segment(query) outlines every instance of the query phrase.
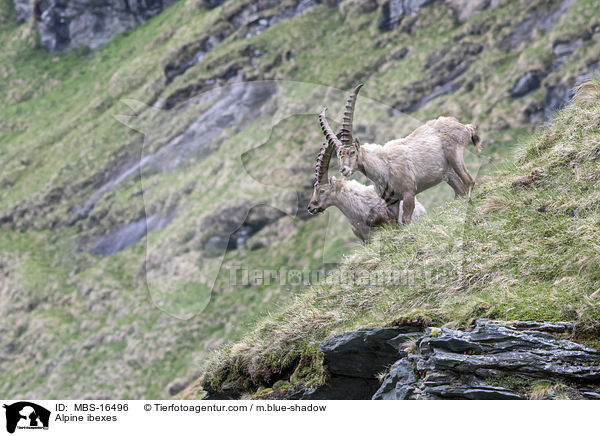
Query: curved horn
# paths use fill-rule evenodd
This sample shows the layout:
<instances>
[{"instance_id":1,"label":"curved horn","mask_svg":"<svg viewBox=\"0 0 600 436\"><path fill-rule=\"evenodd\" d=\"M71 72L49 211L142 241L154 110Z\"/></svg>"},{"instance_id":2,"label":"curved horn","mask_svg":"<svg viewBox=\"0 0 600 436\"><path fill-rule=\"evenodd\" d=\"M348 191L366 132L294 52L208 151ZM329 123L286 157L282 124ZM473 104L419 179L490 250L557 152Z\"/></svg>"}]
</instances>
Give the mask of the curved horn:
<instances>
[{"instance_id":1,"label":"curved horn","mask_svg":"<svg viewBox=\"0 0 600 436\"><path fill-rule=\"evenodd\" d=\"M332 130L327 121L325 115L326 108L325 107L319 115L319 122L324 135L327 141L323 145L317 158L316 171L316 178L318 183L325 183L327 180L328 168L332 153L338 147L342 145L336 134Z\"/></svg>"},{"instance_id":2,"label":"curved horn","mask_svg":"<svg viewBox=\"0 0 600 436\"><path fill-rule=\"evenodd\" d=\"M333 132L325 116L325 112L327 108L324 108L319 115L319 122L323 133L327 141L328 145L332 145L335 148L342 146L342 142L338 138L337 134Z\"/></svg>"},{"instance_id":3,"label":"curved horn","mask_svg":"<svg viewBox=\"0 0 600 436\"><path fill-rule=\"evenodd\" d=\"M324 143L317 157L317 161L315 169L317 184L325 184L327 183L329 163L334 148L326 143Z\"/></svg>"},{"instance_id":4,"label":"curved horn","mask_svg":"<svg viewBox=\"0 0 600 436\"><path fill-rule=\"evenodd\" d=\"M328 181L328 172L330 160L333 153L336 150L326 142L324 142L320 151L317 157L317 162L315 170L316 172L316 179L319 184L326 184ZM341 129L336 132L336 137L339 139L341 135Z\"/></svg>"},{"instance_id":5,"label":"curved horn","mask_svg":"<svg viewBox=\"0 0 600 436\"><path fill-rule=\"evenodd\" d=\"M341 141L344 147L348 147L353 145L353 138L352 134L353 122L353 117L355 105L358 93L363 85L364 84L360 83L354 89L348 98L345 106L344 113L343 122L341 130Z\"/></svg>"}]
</instances>

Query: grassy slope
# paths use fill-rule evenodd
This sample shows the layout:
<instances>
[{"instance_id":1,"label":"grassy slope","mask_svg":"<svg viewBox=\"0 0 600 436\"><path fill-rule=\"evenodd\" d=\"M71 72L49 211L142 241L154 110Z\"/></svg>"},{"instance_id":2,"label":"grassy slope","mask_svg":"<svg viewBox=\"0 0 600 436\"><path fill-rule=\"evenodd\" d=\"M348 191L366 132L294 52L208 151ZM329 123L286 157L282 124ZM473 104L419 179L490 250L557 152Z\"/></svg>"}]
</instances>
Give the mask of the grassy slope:
<instances>
[{"instance_id":1,"label":"grassy slope","mask_svg":"<svg viewBox=\"0 0 600 436\"><path fill-rule=\"evenodd\" d=\"M553 125L517 148L516 165L508 165L481 181L471 200L452 202L408 228L383 232L378 244L356 251L330 279L332 283L316 286L279 313L262 321L252 333L230 347L212 356L206 377L215 386L226 384L260 395L279 381L276 387L285 391L290 384L319 383L323 376L318 347L321 341L342 331L365 326L392 325L410 320L430 325L465 325L477 317L513 320L577 321L577 337L597 342L600 338L600 102L600 80L583 87L576 103L560 113ZM402 279L398 284L376 284L374 277L386 277L392 271L398 272ZM194 397L198 392L199 384L187 390L187 397ZM352 281L349 277L372 277L367 281ZM278 381L279 373L293 375L288 379Z\"/></svg>"},{"instance_id":2,"label":"grassy slope","mask_svg":"<svg viewBox=\"0 0 600 436\"><path fill-rule=\"evenodd\" d=\"M390 96L390 90L399 90L422 77L425 60L466 32L468 40L487 45L464 77L469 81L480 77L479 86L433 100L414 115L418 120L445 113L479 122L486 139L486 156L497 161L508 154L515 138L531 128L519 115L525 104L544 98L540 91L515 102L506 93L516 78L541 59L551 58L552 41L586 26L594 1L582 0L549 32L537 34L518 53L508 53L495 45L511 28L492 26L525 14L524 2L508 2L500 10L484 12L459 26L441 5L421 17L411 34L397 30L383 35L378 29L379 13L359 14L350 3L342 12L319 5L304 15L277 24L255 37L238 39L234 33L196 65L167 85L160 67L178 48L207 34L224 11L244 3L238 0L208 12L192 0L180 1L154 19L120 35L93 54L82 51L49 54L33 46L35 37L28 26L16 26L10 0L0 0L0 104L3 110L0 119L0 212L7 213L17 207L25 211L17 229L0 228L1 294L3 301L0 345L19 350L17 361L5 362L0 373L0 391L6 396L80 397L92 392L95 397L164 397L166 384L199 368L208 351L224 341L239 338L252 320L292 301L297 288L281 288L275 284L242 289L227 287L227 273L220 275L210 304L202 314L186 322L167 316L152 304L140 273L147 255L143 242L105 259L81 251L81 241L144 215L144 207L160 208L174 198L180 200L184 210L167 229L151 234L149 241L163 252L192 257L196 251L194 241L177 247L193 221L221 205L222 197L236 197L239 166L230 165L218 170L226 182L213 196L178 196L181 189L245 150L266 128L255 123L223 144L218 153L171 176L150 179L146 205L141 201L139 184L134 179L101 199L87 221L68 227L69 209L87 198L102 179L105 170L126 153L140 151L141 135L117 122L113 116L128 111L119 101L128 97L151 103L165 98L183 87L211 77L239 58L249 45L265 54L244 68L265 77L347 87L358 79L368 82L363 95L390 104L403 95ZM290 233L278 234L276 246L254 251L240 250L228 254L225 265L319 267L327 216L308 221L292 220ZM310 159L317 149L319 133L316 128L307 136L284 129L272 137L274 156L289 153L289 140L299 144L299 151L288 157L288 164L307 162L294 176L293 187L301 186L312 174ZM186 125L186 113L178 113L149 146L159 148ZM338 221L336 239L330 242L333 257L352 250L352 236ZM596 55L597 45L588 40L564 68L573 68ZM378 121L358 105L357 113L366 126ZM445 187L425 198L429 205L449 194ZM378 130L370 140L388 140L395 132ZM293 50L295 57L276 62L283 47ZM468 31L484 22L492 23L482 35ZM404 59L391 55L403 46L411 48ZM510 129L495 132L499 120L509 120ZM160 264L177 263L178 257L157 258ZM57 187L62 194L57 201L48 200ZM169 279L169 274L158 270L158 281ZM85 387L78 382L83 375L90 381ZM281 181L290 176L285 171L277 174ZM256 169L256 177L271 175Z\"/></svg>"}]
</instances>

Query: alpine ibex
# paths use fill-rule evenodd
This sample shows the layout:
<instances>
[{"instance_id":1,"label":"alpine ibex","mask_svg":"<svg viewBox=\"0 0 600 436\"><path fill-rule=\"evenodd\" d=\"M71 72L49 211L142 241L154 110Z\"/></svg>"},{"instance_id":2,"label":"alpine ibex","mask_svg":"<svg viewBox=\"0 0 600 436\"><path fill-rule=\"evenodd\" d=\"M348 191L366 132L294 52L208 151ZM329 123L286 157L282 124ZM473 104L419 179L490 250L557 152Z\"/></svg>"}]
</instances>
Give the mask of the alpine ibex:
<instances>
[{"instance_id":1,"label":"alpine ibex","mask_svg":"<svg viewBox=\"0 0 600 436\"><path fill-rule=\"evenodd\" d=\"M330 140L323 145L317 158L316 169L316 179L313 194L307 209L311 214L316 215L331 206L337 207L346 217L350 223L353 233L364 242L368 241L372 230L377 227L386 225L395 226L399 224L398 213L394 213L393 206L388 205L384 199L377 192L374 186L367 186L353 180L338 179L334 177L328 178L328 172L329 164L334 148ZM412 218L416 220L421 215L427 212L419 202L415 200L415 208ZM326 122L324 111L318 116L323 130ZM386 198L386 190L382 194ZM324 131L326 137L330 134ZM393 203L394 199L389 199Z\"/></svg>"},{"instance_id":2,"label":"alpine ibex","mask_svg":"<svg viewBox=\"0 0 600 436\"><path fill-rule=\"evenodd\" d=\"M415 195L445 180L452 187L456 195L464 196L469 195L475 182L465 165L463 155L464 148L471 142L479 152L480 139L473 125L464 125L451 117L443 117L429 121L404 138L392 140L383 145L373 144L360 145L358 140L352 137L353 114L357 95L363 84L359 84L353 91L346 102L342 127L339 135L335 135L325 119L324 129L328 143L336 149L342 175L347 176L358 170L373 182L380 197L387 188L388 194L394 197L397 207L402 200L402 223L409 224L415 207Z\"/></svg>"}]
</instances>

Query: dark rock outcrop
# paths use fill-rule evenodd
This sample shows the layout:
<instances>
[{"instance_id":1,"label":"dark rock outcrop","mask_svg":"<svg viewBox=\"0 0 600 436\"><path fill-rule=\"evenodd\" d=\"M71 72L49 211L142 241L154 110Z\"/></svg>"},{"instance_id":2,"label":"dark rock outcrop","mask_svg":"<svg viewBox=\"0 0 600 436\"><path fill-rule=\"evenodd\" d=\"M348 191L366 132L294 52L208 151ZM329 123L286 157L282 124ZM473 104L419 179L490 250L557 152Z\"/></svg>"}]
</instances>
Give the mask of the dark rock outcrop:
<instances>
[{"instance_id":1,"label":"dark rock outcrop","mask_svg":"<svg viewBox=\"0 0 600 436\"><path fill-rule=\"evenodd\" d=\"M253 207L249 204L244 203L240 204L228 206L218 210L206 216L202 222L201 229L206 229L207 232L203 239L202 249L208 253L220 253L224 250L231 250L239 248L244 245L249 238L263 228L273 223L286 214L282 211L268 206L261 205Z\"/></svg>"},{"instance_id":2,"label":"dark rock outcrop","mask_svg":"<svg viewBox=\"0 0 600 436\"><path fill-rule=\"evenodd\" d=\"M213 9L223 4L226 0L202 0L202 4L208 9Z\"/></svg>"},{"instance_id":3,"label":"dark rock outcrop","mask_svg":"<svg viewBox=\"0 0 600 436\"><path fill-rule=\"evenodd\" d=\"M531 6L531 8L524 19L513 27L511 31L503 40L501 45L511 51L515 51L525 42L529 41L532 37L534 30L539 29L546 31L552 28L560 19L576 2L576 0L563 0L558 6L546 12L544 9L536 5Z\"/></svg>"},{"instance_id":4,"label":"dark rock outcrop","mask_svg":"<svg viewBox=\"0 0 600 436\"><path fill-rule=\"evenodd\" d=\"M358 399L390 400L491 399L498 400L571 398L576 399L600 399L600 352L590 347L563 338L572 335L576 330L573 322L498 321L478 319L474 327L464 330L445 328L424 328L417 324L380 328L368 328L344 332L325 341L320 345L325 373L325 381L322 385L278 387L276 381L286 381L290 373L277 378L262 398L303 400ZM202 387L208 394L204 399L240 399L243 392L226 384L216 391L208 381Z\"/></svg>"},{"instance_id":5,"label":"dark rock outcrop","mask_svg":"<svg viewBox=\"0 0 600 436\"><path fill-rule=\"evenodd\" d=\"M550 121L555 113L568 105L575 94L575 89L580 85L590 80L593 75L600 72L600 61L588 63L582 71L576 76L567 77L557 82L551 82L545 83L546 94L544 103L543 114L546 121Z\"/></svg>"},{"instance_id":6,"label":"dark rock outcrop","mask_svg":"<svg viewBox=\"0 0 600 436\"><path fill-rule=\"evenodd\" d=\"M552 119L553 114L567 105L574 96L574 91L573 87L566 86L562 84L558 84L554 85L546 85L546 94L544 104L544 115L546 120Z\"/></svg>"},{"instance_id":7,"label":"dark rock outcrop","mask_svg":"<svg viewBox=\"0 0 600 436\"><path fill-rule=\"evenodd\" d=\"M380 22L379 26L381 31L390 31L397 27L402 21L404 17L414 17L422 8L433 5L439 0L390 0L383 3ZM496 7L495 3L490 0L445 0L444 2L454 13L461 23L466 21L471 17L490 7Z\"/></svg>"},{"instance_id":8,"label":"dark rock outcrop","mask_svg":"<svg viewBox=\"0 0 600 436\"><path fill-rule=\"evenodd\" d=\"M31 11L30 0L14 0L15 14L19 23L23 23L31 17Z\"/></svg>"},{"instance_id":9,"label":"dark rock outcrop","mask_svg":"<svg viewBox=\"0 0 600 436\"><path fill-rule=\"evenodd\" d=\"M417 336L418 328L408 327L391 327L389 328L370 328L342 333L322 343L320 349L324 356L324 364L331 373L340 376L368 378L375 378L384 369L397 360L398 356L405 354L399 351L402 344L411 337Z\"/></svg>"},{"instance_id":10,"label":"dark rock outcrop","mask_svg":"<svg viewBox=\"0 0 600 436\"><path fill-rule=\"evenodd\" d=\"M208 382L203 384L203 389L207 394L203 398L203 400L238 400L241 396L242 393L228 385L224 385L218 390L214 390L210 382Z\"/></svg>"},{"instance_id":11,"label":"dark rock outcrop","mask_svg":"<svg viewBox=\"0 0 600 436\"><path fill-rule=\"evenodd\" d=\"M370 399L379 386L378 375L382 373L394 362L407 355L402 349L404 343L411 339L415 339L422 334L422 329L417 326L404 326L385 328L367 328L354 331L344 332L322 343L320 349L324 356L324 365L329 375L326 384L297 392L290 398L297 399L315 400L324 399Z\"/></svg>"},{"instance_id":12,"label":"dark rock outcrop","mask_svg":"<svg viewBox=\"0 0 600 436\"><path fill-rule=\"evenodd\" d=\"M483 319L477 321L476 327L470 332L447 329L430 329L417 341L416 352L396 362L385 377L373 399L512 399L525 398L517 388L502 387L502 380L519 381L523 387L539 381L570 383L572 391L580 392L582 397L591 398L583 392L596 392L600 376L600 353L589 347L556 337L552 334L570 332L575 327L573 323L511 322L496 322Z\"/></svg>"},{"instance_id":13,"label":"dark rock outcrop","mask_svg":"<svg viewBox=\"0 0 600 436\"><path fill-rule=\"evenodd\" d=\"M567 56L579 49L583 43L583 41L580 37L576 39L571 41L558 41L554 43L553 48L553 53L555 57L561 58L559 57Z\"/></svg>"},{"instance_id":14,"label":"dark rock outcrop","mask_svg":"<svg viewBox=\"0 0 600 436\"><path fill-rule=\"evenodd\" d=\"M247 38L257 35L280 21L300 15L318 2L314 0L295 0L287 5L275 0L266 0L258 1L254 0L243 4L224 12L217 22L212 26L210 33L197 40L187 43L173 53L169 54L163 62L166 82L170 83L174 78L184 73L190 68L202 61L205 55L212 50L222 41L232 35L236 39ZM219 0L215 1L208 0L203 3L209 8L213 8L224 2Z\"/></svg>"},{"instance_id":15,"label":"dark rock outcrop","mask_svg":"<svg viewBox=\"0 0 600 436\"><path fill-rule=\"evenodd\" d=\"M460 43L450 46L445 46L428 58L423 66L423 78L404 87L401 91L401 96L394 105L395 109L404 112L414 112L432 100L443 95L453 93L463 85L463 74L467 72L476 58L484 49L483 45L467 41L461 41Z\"/></svg>"},{"instance_id":16,"label":"dark rock outcrop","mask_svg":"<svg viewBox=\"0 0 600 436\"><path fill-rule=\"evenodd\" d=\"M534 70L526 73L517 80L510 92L511 96L514 98L518 98L526 95L540 88L542 80L544 76L544 72L540 70Z\"/></svg>"},{"instance_id":17,"label":"dark rock outcrop","mask_svg":"<svg viewBox=\"0 0 600 436\"><path fill-rule=\"evenodd\" d=\"M411 16L415 14L423 7L433 4L437 0L391 0L383 4L382 9L382 14L380 24L380 30L385 31L389 31L395 28L401 21L404 16Z\"/></svg>"},{"instance_id":18,"label":"dark rock outcrop","mask_svg":"<svg viewBox=\"0 0 600 436\"><path fill-rule=\"evenodd\" d=\"M182 74L194 65L201 61L207 53L213 49L220 41L221 37L210 35L210 36L188 43L179 49L177 53L173 58L166 61L163 69L166 79L166 83L170 83L175 77Z\"/></svg>"},{"instance_id":19,"label":"dark rock outcrop","mask_svg":"<svg viewBox=\"0 0 600 436\"><path fill-rule=\"evenodd\" d=\"M301 390L291 395L289 399L306 400L344 400L353 399L366 400L370 399L379 386L379 382L374 378L364 378L337 376L331 376L328 380L326 385L310 388L306 390Z\"/></svg>"},{"instance_id":20,"label":"dark rock outcrop","mask_svg":"<svg viewBox=\"0 0 600 436\"><path fill-rule=\"evenodd\" d=\"M496 2L491 1L493 0L446 0L446 2L449 6L455 13L460 23L467 21L471 17L491 7L497 6Z\"/></svg>"},{"instance_id":21,"label":"dark rock outcrop","mask_svg":"<svg viewBox=\"0 0 600 436\"><path fill-rule=\"evenodd\" d=\"M49 51L65 50L79 46L85 46L95 49L110 40L117 34L138 25L159 13L177 0L136 0L123 2L119 0L35 0L33 12L40 37L40 44ZM19 21L25 21L32 13L31 7L28 1L20 0L15 0L15 4Z\"/></svg>"}]
</instances>

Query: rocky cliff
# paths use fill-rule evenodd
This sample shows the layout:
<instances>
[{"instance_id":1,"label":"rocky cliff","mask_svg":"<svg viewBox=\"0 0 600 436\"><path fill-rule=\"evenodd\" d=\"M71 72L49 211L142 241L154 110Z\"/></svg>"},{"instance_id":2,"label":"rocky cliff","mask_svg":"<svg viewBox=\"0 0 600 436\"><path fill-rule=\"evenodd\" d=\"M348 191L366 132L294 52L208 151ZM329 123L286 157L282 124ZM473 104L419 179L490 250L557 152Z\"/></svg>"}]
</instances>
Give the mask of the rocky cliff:
<instances>
[{"instance_id":1,"label":"rocky cliff","mask_svg":"<svg viewBox=\"0 0 600 436\"><path fill-rule=\"evenodd\" d=\"M38 31L41 46L50 52L71 49L75 47L83 46L95 49L104 44L118 34L142 23L161 12L177 0L108 0L104 1L86 0L14 0L17 19L22 23L32 18Z\"/></svg>"},{"instance_id":2,"label":"rocky cliff","mask_svg":"<svg viewBox=\"0 0 600 436\"><path fill-rule=\"evenodd\" d=\"M283 398L309 400L342 399L403 400L411 399L424 400L457 399L483 400L548 399L600 399L600 351L562 338L573 334L575 322L509 322L480 319L467 329L433 328L421 329L415 325L381 328L369 328L345 332L326 340L320 345L326 376L322 386L304 389L288 388L283 385L261 393L262 398L279 399ZM227 388L219 392L211 391L211 384L205 384L206 399L237 399L241 393Z\"/></svg>"},{"instance_id":3,"label":"rocky cliff","mask_svg":"<svg viewBox=\"0 0 600 436\"><path fill-rule=\"evenodd\" d=\"M600 399L600 353L593 348L560 338L561 334L568 335L573 333L574 323L530 322L509 322L477 320L474 328L467 332L450 329L430 329L409 348L409 354L395 362L383 376L381 385L372 398L393 400L416 399L552 399L559 397L573 399Z\"/></svg>"}]
</instances>

